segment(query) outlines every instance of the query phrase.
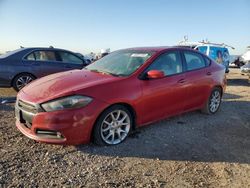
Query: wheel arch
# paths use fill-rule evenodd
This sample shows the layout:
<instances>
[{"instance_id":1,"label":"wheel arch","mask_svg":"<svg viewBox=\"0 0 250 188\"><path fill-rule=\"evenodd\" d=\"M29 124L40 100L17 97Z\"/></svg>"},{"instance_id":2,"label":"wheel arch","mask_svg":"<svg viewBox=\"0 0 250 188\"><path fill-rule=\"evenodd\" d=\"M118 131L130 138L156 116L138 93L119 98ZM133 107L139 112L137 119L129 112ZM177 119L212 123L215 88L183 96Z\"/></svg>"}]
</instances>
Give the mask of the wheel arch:
<instances>
[{"instance_id":1,"label":"wheel arch","mask_svg":"<svg viewBox=\"0 0 250 188\"><path fill-rule=\"evenodd\" d=\"M91 140L93 140L94 127L102 114L103 114L104 111L112 107L112 106L119 105L123 106L128 109L132 116L133 120L132 126L132 130L135 130L136 128L136 119L137 117L136 112L132 106L132 105L129 104L124 102L118 102L113 104L112 104L103 109L99 114L96 119L93 125L91 132Z\"/></svg>"},{"instance_id":2,"label":"wheel arch","mask_svg":"<svg viewBox=\"0 0 250 188\"><path fill-rule=\"evenodd\" d=\"M212 89L212 90L216 88L220 89L221 93L221 97L223 94L223 87L220 85L215 85Z\"/></svg>"}]
</instances>

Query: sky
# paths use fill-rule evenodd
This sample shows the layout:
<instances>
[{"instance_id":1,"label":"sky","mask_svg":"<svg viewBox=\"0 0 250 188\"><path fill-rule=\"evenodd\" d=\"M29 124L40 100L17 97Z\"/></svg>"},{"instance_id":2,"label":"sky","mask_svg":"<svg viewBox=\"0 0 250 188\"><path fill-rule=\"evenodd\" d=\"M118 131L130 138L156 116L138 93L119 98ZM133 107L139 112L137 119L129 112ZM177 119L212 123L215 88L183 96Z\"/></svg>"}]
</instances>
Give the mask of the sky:
<instances>
[{"instance_id":1,"label":"sky","mask_svg":"<svg viewBox=\"0 0 250 188\"><path fill-rule=\"evenodd\" d=\"M237 55L242 54L250 43L250 0L0 0L0 52L3 52L16 49L21 46L30 47L45 47L52 46L78 52L85 54L91 52L98 52L102 49L110 48L111 51L124 48L144 46L163 46L176 45L186 34L190 41L196 42L207 38L210 42L225 43L233 46L237 49L229 51L233 54Z\"/></svg>"}]
</instances>

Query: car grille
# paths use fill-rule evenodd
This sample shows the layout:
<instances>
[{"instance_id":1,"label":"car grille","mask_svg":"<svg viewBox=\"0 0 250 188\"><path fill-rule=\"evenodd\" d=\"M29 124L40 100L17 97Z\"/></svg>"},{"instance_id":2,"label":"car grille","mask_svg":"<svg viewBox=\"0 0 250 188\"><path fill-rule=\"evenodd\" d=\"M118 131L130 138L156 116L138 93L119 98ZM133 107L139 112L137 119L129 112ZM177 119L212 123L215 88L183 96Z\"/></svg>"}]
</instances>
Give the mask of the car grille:
<instances>
[{"instance_id":1,"label":"car grille","mask_svg":"<svg viewBox=\"0 0 250 188\"><path fill-rule=\"evenodd\" d=\"M22 110L30 113L35 114L38 112L36 106L32 104L25 102L21 100L19 100L18 103L18 107Z\"/></svg>"},{"instance_id":2,"label":"car grille","mask_svg":"<svg viewBox=\"0 0 250 188\"><path fill-rule=\"evenodd\" d=\"M25 102L21 100L18 100L16 103L16 111L15 109L16 116L21 123L28 128L31 129L32 125L32 123L34 115L38 113L38 109L37 106L30 103Z\"/></svg>"}]
</instances>

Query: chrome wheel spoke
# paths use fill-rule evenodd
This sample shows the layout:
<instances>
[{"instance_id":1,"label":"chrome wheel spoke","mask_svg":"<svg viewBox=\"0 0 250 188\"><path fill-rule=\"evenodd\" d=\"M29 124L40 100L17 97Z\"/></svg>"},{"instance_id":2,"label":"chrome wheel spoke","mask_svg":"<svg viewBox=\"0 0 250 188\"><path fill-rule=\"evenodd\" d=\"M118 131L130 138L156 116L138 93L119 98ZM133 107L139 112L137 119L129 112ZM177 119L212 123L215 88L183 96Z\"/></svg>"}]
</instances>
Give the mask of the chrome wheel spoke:
<instances>
[{"instance_id":1,"label":"chrome wheel spoke","mask_svg":"<svg viewBox=\"0 0 250 188\"><path fill-rule=\"evenodd\" d=\"M120 109L117 113L116 120L120 120L119 119L121 113Z\"/></svg>"},{"instance_id":2,"label":"chrome wheel spoke","mask_svg":"<svg viewBox=\"0 0 250 188\"><path fill-rule=\"evenodd\" d=\"M28 83L32 81L31 77L28 77L26 83Z\"/></svg>"},{"instance_id":3,"label":"chrome wheel spoke","mask_svg":"<svg viewBox=\"0 0 250 188\"><path fill-rule=\"evenodd\" d=\"M112 133L111 132L104 138L106 139L110 138L111 135L112 137Z\"/></svg>"},{"instance_id":4,"label":"chrome wheel spoke","mask_svg":"<svg viewBox=\"0 0 250 188\"><path fill-rule=\"evenodd\" d=\"M127 114L125 115L124 116L119 122L124 122L124 120L128 117Z\"/></svg>"},{"instance_id":5,"label":"chrome wheel spoke","mask_svg":"<svg viewBox=\"0 0 250 188\"><path fill-rule=\"evenodd\" d=\"M25 82L22 76L21 79L20 77L18 81L22 83L22 84Z\"/></svg>"},{"instance_id":6,"label":"chrome wheel spoke","mask_svg":"<svg viewBox=\"0 0 250 188\"><path fill-rule=\"evenodd\" d=\"M119 125L124 126L129 125L129 123L122 123Z\"/></svg>"},{"instance_id":7,"label":"chrome wheel spoke","mask_svg":"<svg viewBox=\"0 0 250 188\"><path fill-rule=\"evenodd\" d=\"M112 139L111 140L112 144L114 144L115 137L115 133L113 131L112 135Z\"/></svg>"},{"instance_id":8,"label":"chrome wheel spoke","mask_svg":"<svg viewBox=\"0 0 250 188\"><path fill-rule=\"evenodd\" d=\"M119 132L122 133L126 133L126 131L122 129L120 129Z\"/></svg>"},{"instance_id":9,"label":"chrome wheel spoke","mask_svg":"<svg viewBox=\"0 0 250 188\"><path fill-rule=\"evenodd\" d=\"M111 127L109 125L108 127L101 130L104 132L105 132L111 129Z\"/></svg>"},{"instance_id":10,"label":"chrome wheel spoke","mask_svg":"<svg viewBox=\"0 0 250 188\"><path fill-rule=\"evenodd\" d=\"M119 140L122 140L121 134L121 130L120 132L119 128L117 132Z\"/></svg>"},{"instance_id":11,"label":"chrome wheel spoke","mask_svg":"<svg viewBox=\"0 0 250 188\"><path fill-rule=\"evenodd\" d=\"M104 120L103 123L104 123L110 126L112 124Z\"/></svg>"},{"instance_id":12,"label":"chrome wheel spoke","mask_svg":"<svg viewBox=\"0 0 250 188\"><path fill-rule=\"evenodd\" d=\"M110 114L113 122L114 121L117 119L115 118L113 113Z\"/></svg>"}]
</instances>

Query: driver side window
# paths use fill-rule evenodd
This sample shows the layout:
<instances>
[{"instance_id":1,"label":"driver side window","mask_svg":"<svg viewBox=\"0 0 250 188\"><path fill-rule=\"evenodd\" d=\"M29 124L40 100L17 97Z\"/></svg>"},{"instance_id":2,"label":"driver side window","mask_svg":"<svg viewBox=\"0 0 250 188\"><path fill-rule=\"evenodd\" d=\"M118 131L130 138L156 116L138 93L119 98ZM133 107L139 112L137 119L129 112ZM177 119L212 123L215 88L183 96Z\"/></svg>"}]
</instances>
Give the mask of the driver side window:
<instances>
[{"instance_id":1,"label":"driver side window","mask_svg":"<svg viewBox=\"0 0 250 188\"><path fill-rule=\"evenodd\" d=\"M78 57L77 56L67 52L61 51L59 51L60 56L63 63L68 63L77 64L81 64L79 65L83 64L83 60Z\"/></svg>"},{"instance_id":2,"label":"driver side window","mask_svg":"<svg viewBox=\"0 0 250 188\"><path fill-rule=\"evenodd\" d=\"M180 73L183 71L182 63L180 53L177 51L173 51L171 52L167 52L161 55L148 67L147 72L151 70L156 70L163 71L165 76L168 76Z\"/></svg>"}]
</instances>

